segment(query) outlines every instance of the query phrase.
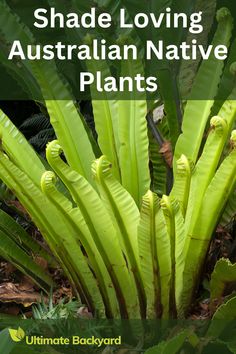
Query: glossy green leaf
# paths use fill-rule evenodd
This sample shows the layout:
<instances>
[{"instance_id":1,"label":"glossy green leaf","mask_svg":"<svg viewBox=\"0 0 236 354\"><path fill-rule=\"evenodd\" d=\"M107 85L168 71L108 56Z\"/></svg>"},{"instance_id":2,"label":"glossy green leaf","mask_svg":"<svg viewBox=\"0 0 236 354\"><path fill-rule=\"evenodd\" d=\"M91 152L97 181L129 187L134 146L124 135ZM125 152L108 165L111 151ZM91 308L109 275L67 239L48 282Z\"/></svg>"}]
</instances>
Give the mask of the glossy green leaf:
<instances>
[{"instance_id":1,"label":"glossy green leaf","mask_svg":"<svg viewBox=\"0 0 236 354\"><path fill-rule=\"evenodd\" d=\"M31 179L38 185L40 185L41 176L45 169L40 159L36 153L26 139L3 112L0 110L0 128L1 140L3 148L6 152L11 160L23 171L30 176Z\"/></svg>"},{"instance_id":2,"label":"glossy green leaf","mask_svg":"<svg viewBox=\"0 0 236 354\"><path fill-rule=\"evenodd\" d=\"M208 186L214 175L220 160L221 155L229 132L229 125L227 121L219 116L211 118L211 131L208 136L203 152L197 163L195 168L192 174L188 204L187 208L186 221L186 232L191 233L193 229L198 223L199 213L201 213L201 205L204 194ZM186 240L186 249L188 246L188 240Z\"/></svg>"},{"instance_id":3,"label":"glossy green leaf","mask_svg":"<svg viewBox=\"0 0 236 354\"><path fill-rule=\"evenodd\" d=\"M43 96L44 96L47 109L50 117L50 121L63 148L65 155L70 166L83 175L86 179L92 183L91 178L91 163L95 157L84 124L82 117L74 103L72 95L69 90L67 84L61 79L53 62L48 63L42 62L32 62L32 67L36 78L41 88Z\"/></svg>"},{"instance_id":4,"label":"glossy green leaf","mask_svg":"<svg viewBox=\"0 0 236 354\"><path fill-rule=\"evenodd\" d=\"M230 154L225 159L220 166L208 187L204 195L200 209L199 216L193 228L191 228L191 233L188 229L185 245L188 245L185 255L184 280L183 286L182 303L185 310L189 305L199 280L200 274L213 232L220 218L220 216L225 206L227 200L235 184L236 176L236 152L235 147ZM235 131L232 134L233 141L235 141Z\"/></svg>"},{"instance_id":5,"label":"glossy green leaf","mask_svg":"<svg viewBox=\"0 0 236 354\"><path fill-rule=\"evenodd\" d=\"M56 207L61 219L64 223L70 236L82 244L87 254L89 265L91 266L96 278L98 286L97 292L100 291L103 300L103 304L98 292L96 296L97 298L96 306L100 314L104 315L104 305L106 310L106 314L108 318L117 318L119 312L114 290L111 279L101 256L83 217L79 208L73 207L70 201L57 191L54 185L55 181L55 176L53 172L47 171L42 177L41 184L42 182L42 188L44 192ZM78 257L83 258L82 250L78 249Z\"/></svg>"},{"instance_id":6,"label":"glossy green leaf","mask_svg":"<svg viewBox=\"0 0 236 354\"><path fill-rule=\"evenodd\" d=\"M160 207L160 202L157 196L149 190L143 199L138 230L138 236L139 254L141 267L141 271L147 298L147 318L153 318L157 317L168 318L169 314L170 283L171 275L170 242L163 213Z\"/></svg>"},{"instance_id":7,"label":"glossy green leaf","mask_svg":"<svg viewBox=\"0 0 236 354\"><path fill-rule=\"evenodd\" d=\"M216 338L220 336L220 335L230 323L236 319L236 297L233 297L225 303L220 306L216 311L213 317L210 325L207 332L207 336Z\"/></svg>"},{"instance_id":8,"label":"glossy green leaf","mask_svg":"<svg viewBox=\"0 0 236 354\"><path fill-rule=\"evenodd\" d=\"M183 133L180 136L176 145L175 154L175 161L179 159L183 153L189 160L191 162L195 163L197 159L204 132L214 101L213 99L216 95L224 63L215 58L213 53L210 58L202 63L198 72L190 95L196 99L192 100L188 100L184 113L182 129ZM213 45L224 45L229 46L233 26L231 14L228 9L222 7L217 13L218 27L213 40ZM206 97L205 101L197 99L198 95L202 95L199 97Z\"/></svg>"},{"instance_id":9,"label":"glossy green leaf","mask_svg":"<svg viewBox=\"0 0 236 354\"><path fill-rule=\"evenodd\" d=\"M137 99L135 91L128 94L127 100L118 100L118 129L120 145L119 154L119 162L121 173L121 180L124 187L129 192L140 208L142 198L150 188L151 181L150 180L148 149L148 136L146 116L147 112L147 104L145 94ZM122 62L121 75L133 77L138 73L143 72L142 64L139 60L133 61L127 60L129 61Z\"/></svg>"},{"instance_id":10,"label":"glossy green leaf","mask_svg":"<svg viewBox=\"0 0 236 354\"><path fill-rule=\"evenodd\" d=\"M177 162L177 166L174 184L171 194L179 203L182 213L183 216L185 217L186 212L188 204L191 178L191 167L187 158L186 158L183 154Z\"/></svg>"},{"instance_id":11,"label":"glossy green leaf","mask_svg":"<svg viewBox=\"0 0 236 354\"><path fill-rule=\"evenodd\" d=\"M210 284L210 288L211 302L215 300L220 300L220 298L224 295L224 291L227 285L230 283L236 282L236 264L232 264L228 259L219 259L216 264L213 272L211 276Z\"/></svg>"},{"instance_id":12,"label":"glossy green leaf","mask_svg":"<svg viewBox=\"0 0 236 354\"><path fill-rule=\"evenodd\" d=\"M138 253L138 248L137 229L139 218L139 211L134 200L130 195L113 176L111 165L105 156L103 156L94 162L92 166L93 174L102 200L112 220L117 232L118 238L119 236L120 245L124 253L130 270L132 271L136 284L138 290L140 305L143 316L145 312L145 296L142 279L140 273L140 267Z\"/></svg>"},{"instance_id":13,"label":"glossy green leaf","mask_svg":"<svg viewBox=\"0 0 236 354\"><path fill-rule=\"evenodd\" d=\"M97 100L97 89L95 85L96 84L92 84L90 90L91 90L93 113L96 131L98 135L98 140L99 146L103 154L107 156L108 160L112 163L114 176L120 181L120 171L118 157L119 146L118 131L118 101L109 99L104 91L103 95L103 99ZM88 60L86 64L88 71L94 74L98 71L102 72L102 77L105 78L111 76L110 70L108 65L103 61ZM87 36L85 40L87 42L89 42L93 39Z\"/></svg>"}]
</instances>

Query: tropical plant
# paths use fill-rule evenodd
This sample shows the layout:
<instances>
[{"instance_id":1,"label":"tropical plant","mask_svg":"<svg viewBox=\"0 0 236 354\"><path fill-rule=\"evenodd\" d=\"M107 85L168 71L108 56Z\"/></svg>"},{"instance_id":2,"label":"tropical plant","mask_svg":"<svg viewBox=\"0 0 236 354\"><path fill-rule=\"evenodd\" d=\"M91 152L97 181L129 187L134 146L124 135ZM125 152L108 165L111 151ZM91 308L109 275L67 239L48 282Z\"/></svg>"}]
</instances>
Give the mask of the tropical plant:
<instances>
[{"instance_id":1,"label":"tropical plant","mask_svg":"<svg viewBox=\"0 0 236 354\"><path fill-rule=\"evenodd\" d=\"M61 300L55 305L53 303L53 297L52 292L50 292L48 304L45 303L43 296L42 297L41 302L39 302L35 305L32 306L32 310L33 316L34 319L43 320L48 319L52 320L53 319L59 319L78 318L79 316L79 309L81 306L79 302L77 301L70 300L66 302L65 298Z\"/></svg>"},{"instance_id":2,"label":"tropical plant","mask_svg":"<svg viewBox=\"0 0 236 354\"><path fill-rule=\"evenodd\" d=\"M221 106L217 116L210 116L214 100L188 100L184 110L181 135L172 129L173 117L176 117L176 108L169 102L165 102L165 108L169 112L160 125L151 127L162 146L168 140L172 141L174 184L170 194L159 196L151 189L159 179L158 191L163 191L171 166L171 160L167 166L155 145L150 142L150 154L152 165L151 178L149 167L149 142L146 115L152 126L150 107L144 97L138 100L132 92L128 100L119 100L119 96L109 101L104 94L103 100L92 100L94 118L98 141L91 135L73 97L69 100L70 90L53 63L34 62L26 68L33 74L45 98L44 103L58 139L47 144L46 157L52 171L44 164L24 137L4 114L0 115L1 139L0 164L0 178L13 191L43 235L51 250L64 270L82 303L93 313L110 318L165 318L186 316L198 286L207 252L215 229L227 203L234 191L236 179L236 133L233 129L236 113L235 90ZM202 63L196 77L192 90L193 98L199 92L211 98L216 96L224 65L212 55L209 60ZM222 44L229 46L232 29L232 17L225 7L217 12L218 27L213 40L213 45ZM142 69L142 63L127 61L120 70L133 76ZM96 64L103 73L109 73L109 68L103 61ZM226 155L225 148L229 141L231 148ZM205 140L205 135L210 119L210 129ZM98 69L90 62L90 71ZM15 20L9 10L9 21ZM60 188L63 183L69 195Z\"/></svg>"}]
</instances>

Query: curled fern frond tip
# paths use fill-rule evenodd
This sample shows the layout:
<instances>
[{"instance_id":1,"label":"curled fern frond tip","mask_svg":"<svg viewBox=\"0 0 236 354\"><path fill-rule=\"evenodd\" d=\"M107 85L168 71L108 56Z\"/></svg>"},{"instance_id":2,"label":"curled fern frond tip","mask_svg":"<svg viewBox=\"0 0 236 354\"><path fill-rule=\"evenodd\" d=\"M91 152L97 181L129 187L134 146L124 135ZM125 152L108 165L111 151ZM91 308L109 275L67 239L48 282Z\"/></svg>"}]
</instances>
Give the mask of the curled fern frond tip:
<instances>
[{"instance_id":1,"label":"curled fern frond tip","mask_svg":"<svg viewBox=\"0 0 236 354\"><path fill-rule=\"evenodd\" d=\"M213 117L212 117L210 122L211 128L213 128L216 132L220 132L220 133L226 130L228 126L227 121L223 118L219 116L215 116Z\"/></svg>"},{"instance_id":2,"label":"curled fern frond tip","mask_svg":"<svg viewBox=\"0 0 236 354\"><path fill-rule=\"evenodd\" d=\"M112 165L109 161L105 155L103 155L97 159L93 162L91 167L93 176L94 177L101 173L104 174L109 173L112 167Z\"/></svg>"},{"instance_id":3,"label":"curled fern frond tip","mask_svg":"<svg viewBox=\"0 0 236 354\"><path fill-rule=\"evenodd\" d=\"M46 193L51 187L55 185L57 178L54 172L50 171L45 171L47 172L44 172L41 178L41 188L44 193Z\"/></svg>"},{"instance_id":4,"label":"curled fern frond tip","mask_svg":"<svg viewBox=\"0 0 236 354\"><path fill-rule=\"evenodd\" d=\"M59 156L62 151L62 149L61 145L60 145L58 140L54 140L52 141L47 144L46 151L46 155L48 162L52 156L56 157Z\"/></svg>"}]
</instances>

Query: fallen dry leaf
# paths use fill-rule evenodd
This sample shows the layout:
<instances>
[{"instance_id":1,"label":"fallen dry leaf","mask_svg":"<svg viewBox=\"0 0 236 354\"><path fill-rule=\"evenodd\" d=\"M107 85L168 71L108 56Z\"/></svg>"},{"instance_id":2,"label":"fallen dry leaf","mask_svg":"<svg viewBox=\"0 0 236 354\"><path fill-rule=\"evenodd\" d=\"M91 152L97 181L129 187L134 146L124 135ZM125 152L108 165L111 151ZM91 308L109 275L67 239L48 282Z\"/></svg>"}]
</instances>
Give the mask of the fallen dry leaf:
<instances>
[{"instance_id":1,"label":"fallen dry leaf","mask_svg":"<svg viewBox=\"0 0 236 354\"><path fill-rule=\"evenodd\" d=\"M41 301L41 294L37 293L38 292L27 291L23 291L19 289L19 285L8 282L9 283L4 283L0 285L0 302L6 303L10 302L14 302L18 304L22 304L24 307L28 307L35 303L36 303ZM45 302L47 302L47 300L45 297Z\"/></svg>"},{"instance_id":2,"label":"fallen dry leaf","mask_svg":"<svg viewBox=\"0 0 236 354\"><path fill-rule=\"evenodd\" d=\"M34 284L32 280L28 277L24 275L23 277L22 275L21 281L18 287L18 290L23 291L35 292L34 291Z\"/></svg>"}]
</instances>

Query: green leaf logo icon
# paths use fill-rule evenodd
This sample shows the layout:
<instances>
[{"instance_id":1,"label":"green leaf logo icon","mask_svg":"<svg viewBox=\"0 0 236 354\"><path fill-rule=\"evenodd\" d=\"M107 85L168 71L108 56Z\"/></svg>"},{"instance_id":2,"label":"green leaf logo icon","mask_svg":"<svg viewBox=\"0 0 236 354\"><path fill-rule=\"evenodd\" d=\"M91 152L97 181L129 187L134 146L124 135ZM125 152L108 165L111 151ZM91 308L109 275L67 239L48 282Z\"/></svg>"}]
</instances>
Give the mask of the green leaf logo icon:
<instances>
[{"instance_id":1,"label":"green leaf logo icon","mask_svg":"<svg viewBox=\"0 0 236 354\"><path fill-rule=\"evenodd\" d=\"M25 334L24 330L19 327L17 330L13 329L9 329L9 333L11 338L14 342L19 342L24 339L25 335Z\"/></svg>"}]
</instances>

